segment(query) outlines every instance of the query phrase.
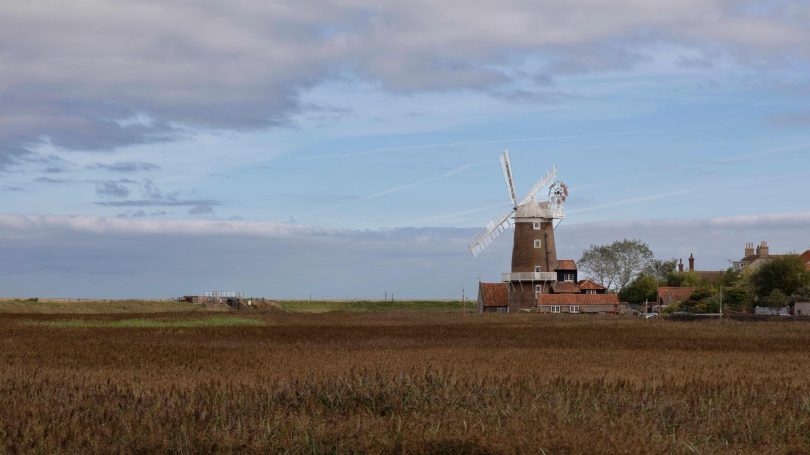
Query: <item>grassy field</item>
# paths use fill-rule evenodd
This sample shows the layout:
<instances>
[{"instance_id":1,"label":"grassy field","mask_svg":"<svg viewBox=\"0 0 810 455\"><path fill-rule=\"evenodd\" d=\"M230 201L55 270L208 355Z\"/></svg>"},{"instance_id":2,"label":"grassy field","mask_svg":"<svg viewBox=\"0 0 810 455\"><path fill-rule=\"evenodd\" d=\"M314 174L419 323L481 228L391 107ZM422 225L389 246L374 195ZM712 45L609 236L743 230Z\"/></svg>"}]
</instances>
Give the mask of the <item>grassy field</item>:
<instances>
[{"instance_id":1,"label":"grassy field","mask_svg":"<svg viewBox=\"0 0 810 455\"><path fill-rule=\"evenodd\" d=\"M197 322L226 316L195 313L138 316L137 321L156 320L155 325L117 321L133 321L128 315L0 315L0 453L168 452L177 453L243 452L335 453L354 452L471 453L810 453L810 323L675 322L609 318L571 318L536 315L478 316L439 311L372 311L311 314L276 311L243 316L263 325L227 326Z\"/></svg>"},{"instance_id":2,"label":"grassy field","mask_svg":"<svg viewBox=\"0 0 810 455\"><path fill-rule=\"evenodd\" d=\"M72 300L56 299L52 300L42 299L0 299L0 314L103 314L162 313L211 311L211 309L189 303L164 300L149 301L145 300ZM469 313L475 310L475 302L447 301L367 301L363 300L343 301L295 300L297 301L273 301L265 307L283 310L289 312L312 313L343 312L415 311L462 312L466 309ZM218 309L223 310L221 305Z\"/></svg>"},{"instance_id":3,"label":"grassy field","mask_svg":"<svg viewBox=\"0 0 810 455\"><path fill-rule=\"evenodd\" d=\"M266 325L265 321L252 318L225 316L216 316L201 318L179 318L162 319L150 318L101 320L87 319L63 319L39 321L28 321L31 325L55 328L190 328L223 327L258 326Z\"/></svg>"},{"instance_id":4,"label":"grassy field","mask_svg":"<svg viewBox=\"0 0 810 455\"><path fill-rule=\"evenodd\" d=\"M297 301L281 301L277 302L278 307L286 311L310 313L321 313L341 311L353 312L396 311L436 311L453 312L474 311L476 303L472 302L463 303L459 301L366 301L362 300L354 301L315 301L299 300Z\"/></svg>"},{"instance_id":5,"label":"grassy field","mask_svg":"<svg viewBox=\"0 0 810 455\"><path fill-rule=\"evenodd\" d=\"M188 303L163 300L152 301L146 300L89 300L41 299L1 299L0 304L0 314L18 313L47 314L104 314L127 313L159 313L192 312L202 310L199 306Z\"/></svg>"}]
</instances>

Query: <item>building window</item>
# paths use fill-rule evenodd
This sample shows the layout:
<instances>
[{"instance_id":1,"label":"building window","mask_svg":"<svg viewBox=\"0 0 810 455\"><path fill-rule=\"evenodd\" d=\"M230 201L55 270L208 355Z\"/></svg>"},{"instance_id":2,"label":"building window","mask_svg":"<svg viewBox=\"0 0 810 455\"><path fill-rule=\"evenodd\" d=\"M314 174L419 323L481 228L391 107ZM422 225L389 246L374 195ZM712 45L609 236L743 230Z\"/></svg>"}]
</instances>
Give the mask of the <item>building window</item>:
<instances>
[{"instance_id":1,"label":"building window","mask_svg":"<svg viewBox=\"0 0 810 455\"><path fill-rule=\"evenodd\" d=\"M574 274L569 273L565 273L563 276L563 281L569 282L573 282L575 277L574 278Z\"/></svg>"},{"instance_id":2,"label":"building window","mask_svg":"<svg viewBox=\"0 0 810 455\"><path fill-rule=\"evenodd\" d=\"M569 312L572 313L579 313L579 306L573 305L571 306L569 306Z\"/></svg>"},{"instance_id":3,"label":"building window","mask_svg":"<svg viewBox=\"0 0 810 455\"><path fill-rule=\"evenodd\" d=\"M561 311L561 307L557 305L553 305L555 306L551 306L551 313L560 313Z\"/></svg>"},{"instance_id":4,"label":"building window","mask_svg":"<svg viewBox=\"0 0 810 455\"><path fill-rule=\"evenodd\" d=\"M542 244L541 240L539 239L535 239L534 242L534 248L541 248Z\"/></svg>"},{"instance_id":5,"label":"building window","mask_svg":"<svg viewBox=\"0 0 810 455\"><path fill-rule=\"evenodd\" d=\"M542 294L543 289L542 285L536 285L535 288L535 295L538 296Z\"/></svg>"},{"instance_id":6,"label":"building window","mask_svg":"<svg viewBox=\"0 0 810 455\"><path fill-rule=\"evenodd\" d=\"M542 266L535 266L534 268L534 272L537 273L541 273L542 271Z\"/></svg>"},{"instance_id":7,"label":"building window","mask_svg":"<svg viewBox=\"0 0 810 455\"><path fill-rule=\"evenodd\" d=\"M496 313L508 313L508 307L497 307L496 309Z\"/></svg>"},{"instance_id":8,"label":"building window","mask_svg":"<svg viewBox=\"0 0 810 455\"><path fill-rule=\"evenodd\" d=\"M597 294L596 290L586 290L585 293L590 295Z\"/></svg>"},{"instance_id":9,"label":"building window","mask_svg":"<svg viewBox=\"0 0 810 455\"><path fill-rule=\"evenodd\" d=\"M542 226L541 222L533 222L533 229L536 230L541 230L541 226Z\"/></svg>"}]
</instances>

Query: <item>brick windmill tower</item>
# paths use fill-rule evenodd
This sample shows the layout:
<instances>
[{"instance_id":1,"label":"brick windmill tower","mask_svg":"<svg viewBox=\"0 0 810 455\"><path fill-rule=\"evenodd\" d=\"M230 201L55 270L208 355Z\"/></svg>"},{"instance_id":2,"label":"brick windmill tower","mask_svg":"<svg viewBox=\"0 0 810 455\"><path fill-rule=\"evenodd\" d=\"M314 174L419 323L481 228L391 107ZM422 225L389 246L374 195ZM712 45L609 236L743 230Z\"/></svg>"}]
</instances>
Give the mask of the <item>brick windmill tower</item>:
<instances>
[{"instance_id":1,"label":"brick windmill tower","mask_svg":"<svg viewBox=\"0 0 810 455\"><path fill-rule=\"evenodd\" d=\"M542 178L538 181L519 202L517 198L513 180L511 162L508 149L501 156L501 164L512 208L509 212L489 223L484 231L469 244L470 251L476 256L508 229L514 226L514 239L512 257L511 272L502 274L502 281L509 283L509 307L530 307L536 305L538 294L549 292L550 285L557 280L557 258L554 232L556 227L565 218L564 204L568 196L568 188L563 182L556 181L557 171L556 165ZM542 190L548 189L548 197L538 201L536 195Z\"/></svg>"}]
</instances>

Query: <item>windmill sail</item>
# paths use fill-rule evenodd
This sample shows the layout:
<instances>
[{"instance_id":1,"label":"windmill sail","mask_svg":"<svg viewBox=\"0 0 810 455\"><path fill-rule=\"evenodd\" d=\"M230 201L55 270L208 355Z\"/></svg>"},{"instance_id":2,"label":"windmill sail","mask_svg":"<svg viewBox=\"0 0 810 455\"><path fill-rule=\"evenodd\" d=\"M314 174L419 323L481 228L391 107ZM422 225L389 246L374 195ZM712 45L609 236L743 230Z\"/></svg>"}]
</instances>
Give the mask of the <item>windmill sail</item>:
<instances>
[{"instance_id":1,"label":"windmill sail","mask_svg":"<svg viewBox=\"0 0 810 455\"><path fill-rule=\"evenodd\" d=\"M503 152L500 158L501 165L507 188L508 193L513 207L517 207L517 197L515 189L512 171L511 161L508 149Z\"/></svg>"},{"instance_id":2,"label":"windmill sail","mask_svg":"<svg viewBox=\"0 0 810 455\"><path fill-rule=\"evenodd\" d=\"M555 164L550 171L534 185L522 200L519 205L525 204L534 198L534 197L541 189L545 188L555 180L557 176L557 168Z\"/></svg>"},{"instance_id":3,"label":"windmill sail","mask_svg":"<svg viewBox=\"0 0 810 455\"><path fill-rule=\"evenodd\" d=\"M474 257L479 255L487 246L493 242L505 231L512 226L512 217L514 213L514 208L506 214L490 222L485 230L475 237L473 241L468 246L470 251Z\"/></svg>"}]
</instances>

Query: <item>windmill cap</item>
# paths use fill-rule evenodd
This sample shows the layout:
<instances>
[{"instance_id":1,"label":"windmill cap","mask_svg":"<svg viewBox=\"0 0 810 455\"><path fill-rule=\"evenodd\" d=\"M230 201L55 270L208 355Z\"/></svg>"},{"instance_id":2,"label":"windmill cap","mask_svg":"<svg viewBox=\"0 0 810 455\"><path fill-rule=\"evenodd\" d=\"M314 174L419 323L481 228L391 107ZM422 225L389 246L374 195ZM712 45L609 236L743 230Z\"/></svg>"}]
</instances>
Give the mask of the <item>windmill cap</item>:
<instances>
[{"instance_id":1,"label":"windmill cap","mask_svg":"<svg viewBox=\"0 0 810 455\"><path fill-rule=\"evenodd\" d=\"M554 217L551 209L551 204L547 201L540 202L530 201L517 207L515 218L539 218L550 219Z\"/></svg>"}]
</instances>

